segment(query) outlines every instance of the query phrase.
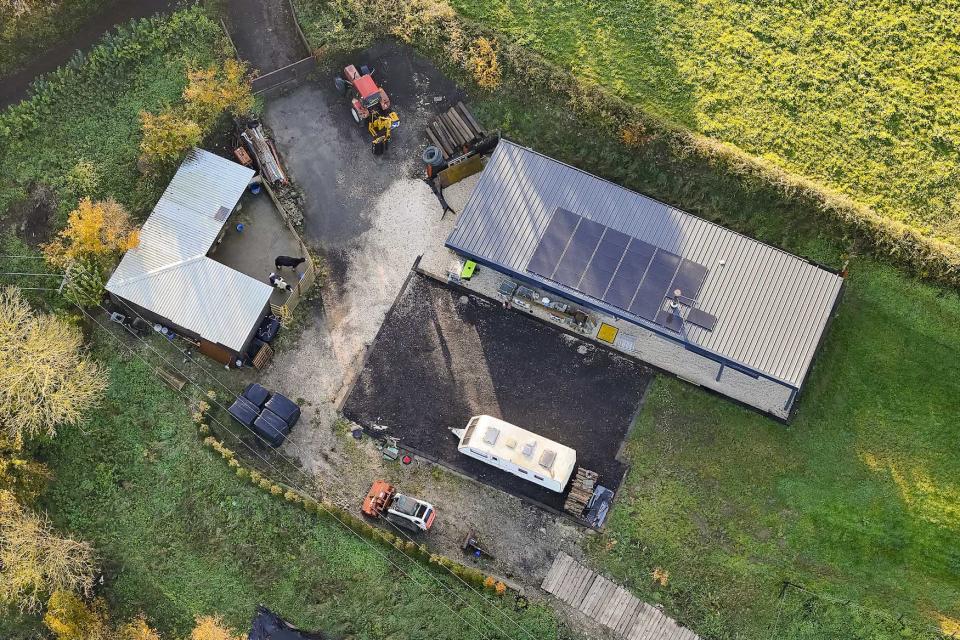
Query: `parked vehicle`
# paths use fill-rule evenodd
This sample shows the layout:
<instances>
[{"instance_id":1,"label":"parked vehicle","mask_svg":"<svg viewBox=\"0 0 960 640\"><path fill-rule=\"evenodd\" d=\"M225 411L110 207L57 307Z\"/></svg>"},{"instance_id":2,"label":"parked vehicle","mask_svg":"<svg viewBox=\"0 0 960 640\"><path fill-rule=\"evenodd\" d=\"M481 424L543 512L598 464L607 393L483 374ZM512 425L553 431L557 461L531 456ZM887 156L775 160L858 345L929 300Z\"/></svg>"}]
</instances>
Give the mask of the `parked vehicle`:
<instances>
[{"instance_id":1,"label":"parked vehicle","mask_svg":"<svg viewBox=\"0 0 960 640\"><path fill-rule=\"evenodd\" d=\"M279 447L285 440L300 417L301 412L298 405L282 394L270 391L256 383L251 383L228 409L231 416L273 447Z\"/></svg>"},{"instance_id":2,"label":"parked vehicle","mask_svg":"<svg viewBox=\"0 0 960 640\"><path fill-rule=\"evenodd\" d=\"M576 450L496 418L487 415L473 416L464 429L450 429L460 440L458 446L459 452L556 492L564 491L576 467Z\"/></svg>"},{"instance_id":3,"label":"parked vehicle","mask_svg":"<svg viewBox=\"0 0 960 640\"><path fill-rule=\"evenodd\" d=\"M393 129L399 126L399 116L391 108L390 99L383 87L379 87L373 78L373 70L362 64L359 71L354 65L348 65L335 79L335 85L341 94L349 94L351 102L351 114L358 124L365 125L372 138L373 151L376 155L382 153L386 150Z\"/></svg>"},{"instance_id":4,"label":"parked vehicle","mask_svg":"<svg viewBox=\"0 0 960 640\"><path fill-rule=\"evenodd\" d=\"M436 516L436 511L432 504L397 492L394 486L383 480L377 480L373 484L362 505L362 512L371 517L382 517L398 526L414 532L427 531L432 527Z\"/></svg>"}]
</instances>

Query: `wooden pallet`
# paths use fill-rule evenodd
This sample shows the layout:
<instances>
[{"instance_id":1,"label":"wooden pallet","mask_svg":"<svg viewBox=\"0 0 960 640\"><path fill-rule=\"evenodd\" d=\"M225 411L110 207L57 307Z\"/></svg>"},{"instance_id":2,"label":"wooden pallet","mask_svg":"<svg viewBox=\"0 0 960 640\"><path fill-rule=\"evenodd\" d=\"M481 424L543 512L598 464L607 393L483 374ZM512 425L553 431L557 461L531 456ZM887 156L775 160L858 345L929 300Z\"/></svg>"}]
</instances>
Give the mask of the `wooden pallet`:
<instances>
[{"instance_id":1,"label":"wooden pallet","mask_svg":"<svg viewBox=\"0 0 960 640\"><path fill-rule=\"evenodd\" d=\"M462 102L458 103L443 113L427 126L427 134L432 144L440 149L445 159L450 159L462 154L469 145L479 141L484 137L485 133L477 121Z\"/></svg>"},{"instance_id":2,"label":"wooden pallet","mask_svg":"<svg viewBox=\"0 0 960 640\"><path fill-rule=\"evenodd\" d=\"M541 584L541 588L611 630L614 635L625 640L699 640L697 635L654 607L641 601L626 589L583 565L561 551L555 559L551 568Z\"/></svg>"},{"instance_id":3,"label":"wooden pallet","mask_svg":"<svg viewBox=\"0 0 960 640\"><path fill-rule=\"evenodd\" d=\"M182 391L182 390L186 384L186 380L174 373L163 367L158 367L155 371L160 378L164 380L170 387L177 391Z\"/></svg>"},{"instance_id":4,"label":"wooden pallet","mask_svg":"<svg viewBox=\"0 0 960 640\"><path fill-rule=\"evenodd\" d=\"M261 369L267 365L272 359L274 352L269 344L263 344L257 353L253 360L253 366L258 369Z\"/></svg>"}]
</instances>

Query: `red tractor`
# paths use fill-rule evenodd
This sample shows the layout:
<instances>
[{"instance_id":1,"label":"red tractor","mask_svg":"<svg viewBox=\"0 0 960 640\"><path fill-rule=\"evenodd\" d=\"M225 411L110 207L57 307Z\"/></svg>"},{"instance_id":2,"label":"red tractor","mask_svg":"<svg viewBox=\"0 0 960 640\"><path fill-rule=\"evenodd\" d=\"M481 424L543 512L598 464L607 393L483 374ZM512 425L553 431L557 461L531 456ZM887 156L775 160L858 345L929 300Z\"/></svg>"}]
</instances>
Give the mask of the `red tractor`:
<instances>
[{"instance_id":1,"label":"red tractor","mask_svg":"<svg viewBox=\"0 0 960 640\"><path fill-rule=\"evenodd\" d=\"M364 65L360 66L360 71L353 65L349 65L343 69L343 75L335 77L335 84L340 94L346 94L349 89L352 106L351 110L354 120L359 124L380 115L389 117L391 101L383 88L379 87L373 78L373 70ZM394 126L398 126L398 122Z\"/></svg>"}]
</instances>

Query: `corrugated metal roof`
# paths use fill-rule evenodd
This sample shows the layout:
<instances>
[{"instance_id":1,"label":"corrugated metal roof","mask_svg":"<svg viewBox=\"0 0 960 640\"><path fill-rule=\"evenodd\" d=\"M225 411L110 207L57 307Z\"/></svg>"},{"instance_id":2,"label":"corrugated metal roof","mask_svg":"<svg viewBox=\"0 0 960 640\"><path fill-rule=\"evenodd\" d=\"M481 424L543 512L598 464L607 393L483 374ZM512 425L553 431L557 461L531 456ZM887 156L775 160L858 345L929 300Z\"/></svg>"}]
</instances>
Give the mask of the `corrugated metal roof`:
<instances>
[{"instance_id":1,"label":"corrugated metal roof","mask_svg":"<svg viewBox=\"0 0 960 640\"><path fill-rule=\"evenodd\" d=\"M508 141L500 141L447 242L448 247L518 274L643 326L668 335L669 330L526 270L528 263L554 212L560 207L708 267L708 273L698 297L697 307L719 318L713 332L686 324L688 341L723 358L799 389L842 285L841 277L795 256L639 194Z\"/></svg>"},{"instance_id":2,"label":"corrugated metal roof","mask_svg":"<svg viewBox=\"0 0 960 640\"><path fill-rule=\"evenodd\" d=\"M273 287L205 257L225 224L225 219L217 219L222 207L232 212L254 174L252 170L217 155L194 148L189 153L141 229L139 245L126 253L105 287L108 291L212 342L239 351L271 295Z\"/></svg>"}]
</instances>

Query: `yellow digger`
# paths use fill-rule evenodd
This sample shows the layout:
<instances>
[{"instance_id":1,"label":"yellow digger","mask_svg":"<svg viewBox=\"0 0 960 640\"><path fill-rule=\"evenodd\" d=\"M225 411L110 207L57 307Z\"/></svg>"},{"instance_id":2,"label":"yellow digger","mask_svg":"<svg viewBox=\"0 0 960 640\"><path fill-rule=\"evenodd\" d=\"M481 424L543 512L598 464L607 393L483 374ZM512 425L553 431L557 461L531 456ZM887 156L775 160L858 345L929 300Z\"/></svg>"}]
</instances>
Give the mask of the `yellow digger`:
<instances>
[{"instance_id":1,"label":"yellow digger","mask_svg":"<svg viewBox=\"0 0 960 640\"><path fill-rule=\"evenodd\" d=\"M387 149L391 134L393 129L399 126L399 117L396 112L392 111L385 114L371 114L368 120L368 130L372 138L372 148L375 155L380 155Z\"/></svg>"}]
</instances>

